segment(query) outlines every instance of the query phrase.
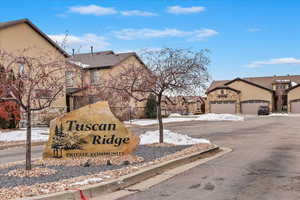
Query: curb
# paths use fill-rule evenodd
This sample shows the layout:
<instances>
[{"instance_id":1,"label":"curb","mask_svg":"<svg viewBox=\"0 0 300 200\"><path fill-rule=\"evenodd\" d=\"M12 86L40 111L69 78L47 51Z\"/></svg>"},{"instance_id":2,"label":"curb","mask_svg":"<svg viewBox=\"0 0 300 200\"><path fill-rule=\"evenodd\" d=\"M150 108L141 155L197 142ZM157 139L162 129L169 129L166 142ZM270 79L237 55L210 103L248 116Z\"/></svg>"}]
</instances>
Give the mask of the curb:
<instances>
[{"instance_id":1,"label":"curb","mask_svg":"<svg viewBox=\"0 0 300 200\"><path fill-rule=\"evenodd\" d=\"M203 151L199 152L183 157L163 162L153 166L147 167L143 169L138 171L118 178L118 179L103 183L96 184L91 186L82 187L81 189L86 197L91 198L117 191L140 182L169 170L177 167L194 161L199 159L203 157L208 153L216 153L222 150L217 146ZM66 191L50 194L33 197L27 197L19 200L80 200L80 192L71 190L73 191Z\"/></svg>"}]
</instances>

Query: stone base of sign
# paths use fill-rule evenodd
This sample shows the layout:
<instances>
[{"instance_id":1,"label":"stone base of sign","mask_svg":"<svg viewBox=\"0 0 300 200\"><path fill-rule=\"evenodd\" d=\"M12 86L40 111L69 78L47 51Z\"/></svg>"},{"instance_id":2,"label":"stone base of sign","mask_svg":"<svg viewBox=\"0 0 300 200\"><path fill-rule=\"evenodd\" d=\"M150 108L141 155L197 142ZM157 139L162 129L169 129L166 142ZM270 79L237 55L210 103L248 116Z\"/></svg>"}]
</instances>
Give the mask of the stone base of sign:
<instances>
[{"instance_id":1,"label":"stone base of sign","mask_svg":"<svg viewBox=\"0 0 300 200\"><path fill-rule=\"evenodd\" d=\"M51 121L50 126L50 133L48 141L43 154L43 158L73 158L88 157L92 158L102 156L120 156L132 153L139 143L139 137L135 135L126 128L125 125L116 118L111 111L107 102L103 101L99 101L99 102L85 106L65 114Z\"/></svg>"}]
</instances>

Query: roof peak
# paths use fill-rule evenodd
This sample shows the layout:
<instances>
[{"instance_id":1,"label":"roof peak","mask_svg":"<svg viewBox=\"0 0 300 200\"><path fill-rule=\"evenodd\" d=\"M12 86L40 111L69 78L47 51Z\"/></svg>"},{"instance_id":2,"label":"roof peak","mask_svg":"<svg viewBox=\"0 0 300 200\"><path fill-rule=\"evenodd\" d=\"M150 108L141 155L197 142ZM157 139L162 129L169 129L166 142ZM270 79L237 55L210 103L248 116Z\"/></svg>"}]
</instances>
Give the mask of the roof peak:
<instances>
[{"instance_id":1,"label":"roof peak","mask_svg":"<svg viewBox=\"0 0 300 200\"><path fill-rule=\"evenodd\" d=\"M55 42L50 38L28 19L26 18L21 18L23 19L8 21L4 22L0 22L0 29L8 28L9 27L20 24L25 23L29 26L35 31L42 37L46 40L55 48L66 57L70 56L68 54L68 53L64 50Z\"/></svg>"},{"instance_id":2,"label":"roof peak","mask_svg":"<svg viewBox=\"0 0 300 200\"><path fill-rule=\"evenodd\" d=\"M74 56L79 55L115 55L114 51L110 50L106 50L108 51L100 51L92 52L82 53L74 54Z\"/></svg>"}]
</instances>

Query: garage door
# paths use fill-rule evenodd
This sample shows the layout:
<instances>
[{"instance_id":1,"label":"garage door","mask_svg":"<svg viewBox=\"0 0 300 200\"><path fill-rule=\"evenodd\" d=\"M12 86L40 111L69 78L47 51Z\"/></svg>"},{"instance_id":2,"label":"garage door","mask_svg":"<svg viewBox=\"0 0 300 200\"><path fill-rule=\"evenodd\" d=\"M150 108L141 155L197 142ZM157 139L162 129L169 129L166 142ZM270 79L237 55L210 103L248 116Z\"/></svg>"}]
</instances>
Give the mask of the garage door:
<instances>
[{"instance_id":1,"label":"garage door","mask_svg":"<svg viewBox=\"0 0 300 200\"><path fill-rule=\"evenodd\" d=\"M215 102L210 102L211 108L211 113L215 113L220 114L224 113L235 114L236 112L236 102L234 101L213 101Z\"/></svg>"},{"instance_id":2,"label":"garage door","mask_svg":"<svg viewBox=\"0 0 300 200\"><path fill-rule=\"evenodd\" d=\"M261 106L267 106L270 104L266 101L256 100L249 100L251 101L246 101L241 103L241 112L244 114L249 114L256 115L258 111L260 105Z\"/></svg>"},{"instance_id":3,"label":"garage door","mask_svg":"<svg viewBox=\"0 0 300 200\"><path fill-rule=\"evenodd\" d=\"M291 112L294 113L300 113L300 101L294 101L296 102L291 102Z\"/></svg>"}]
</instances>

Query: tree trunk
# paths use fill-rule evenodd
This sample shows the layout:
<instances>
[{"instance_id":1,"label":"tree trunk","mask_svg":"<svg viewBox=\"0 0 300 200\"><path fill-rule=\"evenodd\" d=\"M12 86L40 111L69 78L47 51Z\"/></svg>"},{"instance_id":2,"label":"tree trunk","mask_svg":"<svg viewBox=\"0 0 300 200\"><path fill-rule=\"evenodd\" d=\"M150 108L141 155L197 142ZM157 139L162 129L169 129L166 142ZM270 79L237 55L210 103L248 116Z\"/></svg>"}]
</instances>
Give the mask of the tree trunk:
<instances>
[{"instance_id":1,"label":"tree trunk","mask_svg":"<svg viewBox=\"0 0 300 200\"><path fill-rule=\"evenodd\" d=\"M161 96L158 96L157 107L157 117L159 124L158 122L159 126L159 143L163 143L164 142L163 127L162 117L161 110Z\"/></svg>"},{"instance_id":2,"label":"tree trunk","mask_svg":"<svg viewBox=\"0 0 300 200\"><path fill-rule=\"evenodd\" d=\"M26 135L27 133L26 142L26 170L31 170L31 111L32 110L28 109L26 111Z\"/></svg>"}]
</instances>

